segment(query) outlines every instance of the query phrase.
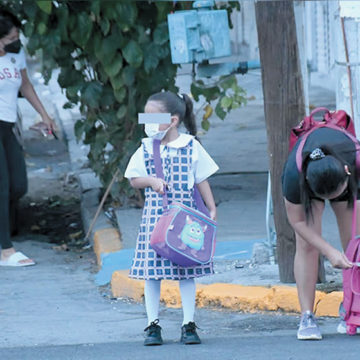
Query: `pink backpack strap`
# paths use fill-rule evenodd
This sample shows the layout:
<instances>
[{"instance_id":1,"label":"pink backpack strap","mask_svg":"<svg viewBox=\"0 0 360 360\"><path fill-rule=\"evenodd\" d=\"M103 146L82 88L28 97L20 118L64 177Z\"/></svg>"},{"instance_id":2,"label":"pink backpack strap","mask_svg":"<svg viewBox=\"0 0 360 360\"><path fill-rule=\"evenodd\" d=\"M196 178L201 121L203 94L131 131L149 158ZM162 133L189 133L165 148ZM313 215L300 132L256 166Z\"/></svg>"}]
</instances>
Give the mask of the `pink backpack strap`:
<instances>
[{"instance_id":1,"label":"pink backpack strap","mask_svg":"<svg viewBox=\"0 0 360 360\"><path fill-rule=\"evenodd\" d=\"M356 236L356 229L357 211L357 199L355 196L354 201L353 209L352 220L352 235L351 240L355 240Z\"/></svg>"},{"instance_id":2,"label":"pink backpack strap","mask_svg":"<svg viewBox=\"0 0 360 360\"><path fill-rule=\"evenodd\" d=\"M360 295L359 279L359 275L358 275L360 270L358 266L353 266L351 270L351 274L350 285L352 293L356 295ZM356 231L357 203L356 205L357 200L355 197L354 202L354 204L352 220L352 236L350 242L352 242L356 241ZM358 261L359 257L359 253L358 252L356 260L354 261ZM350 261L352 261L351 258Z\"/></svg>"},{"instance_id":3,"label":"pink backpack strap","mask_svg":"<svg viewBox=\"0 0 360 360\"><path fill-rule=\"evenodd\" d=\"M360 145L356 137L344 129L338 126L331 123L326 123L322 124L318 125L320 126L315 127L308 132L301 138L299 146L296 153L296 163L298 171L301 172L302 170L302 152L307 138L313 131L322 127L325 127L333 129L339 131L343 133L349 138L352 140L355 146L356 152L356 166L357 176L360 177Z\"/></svg>"},{"instance_id":4,"label":"pink backpack strap","mask_svg":"<svg viewBox=\"0 0 360 360\"><path fill-rule=\"evenodd\" d=\"M300 141L300 143L296 152L296 162L297 168L299 172L302 172L302 152L306 141L309 135L314 131L320 128L322 126L317 126L315 127L314 127L304 135L302 137Z\"/></svg>"},{"instance_id":5,"label":"pink backpack strap","mask_svg":"<svg viewBox=\"0 0 360 360\"><path fill-rule=\"evenodd\" d=\"M317 122L315 126L310 130L303 135L300 141L299 147L298 147L296 155L296 162L298 171L301 172L302 170L302 153L307 137L315 130L324 125L325 125L325 123ZM325 112L326 114L330 114L330 112L327 108L323 107L318 107L312 111L308 117L305 117L303 126L308 126L312 123L314 122L313 116L317 113L320 112Z\"/></svg>"},{"instance_id":6,"label":"pink backpack strap","mask_svg":"<svg viewBox=\"0 0 360 360\"><path fill-rule=\"evenodd\" d=\"M324 107L317 107L319 108L315 108L310 114L311 119L316 113L321 112L330 113L329 109L328 109Z\"/></svg>"},{"instance_id":7,"label":"pink backpack strap","mask_svg":"<svg viewBox=\"0 0 360 360\"><path fill-rule=\"evenodd\" d=\"M153 140L153 156L156 175L156 176L164 180L163 168L162 165L160 151L160 145L161 141L159 140ZM165 209L168 205L168 200L166 188L164 185L163 206Z\"/></svg>"}]
</instances>

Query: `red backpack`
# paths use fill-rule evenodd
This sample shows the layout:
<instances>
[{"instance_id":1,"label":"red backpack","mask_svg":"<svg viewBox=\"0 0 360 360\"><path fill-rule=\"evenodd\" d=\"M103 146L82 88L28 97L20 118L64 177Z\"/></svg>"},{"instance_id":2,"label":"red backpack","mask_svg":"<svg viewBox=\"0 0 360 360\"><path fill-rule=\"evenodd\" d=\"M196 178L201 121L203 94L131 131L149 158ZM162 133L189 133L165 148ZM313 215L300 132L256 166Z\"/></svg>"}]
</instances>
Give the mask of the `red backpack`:
<instances>
[{"instance_id":1,"label":"red backpack","mask_svg":"<svg viewBox=\"0 0 360 360\"><path fill-rule=\"evenodd\" d=\"M354 142L356 149L356 167L359 177L360 165L360 146L355 134L354 124L350 116L343 110L332 112L325 108L315 108L310 115L304 118L300 125L292 129L289 141L289 151L291 151L301 136L300 143L296 155L297 168L300 173L302 170L302 153L307 137L315 130L324 127L331 128L342 132L350 138ZM352 222L352 234L351 239L346 250L346 255L350 261L357 264L350 269L343 270L343 290L344 294L343 307L345 314L341 314L346 322L346 328L347 334L352 335L356 334L357 327L360 327L360 268L358 265L360 265L360 237L356 235L356 201L355 199ZM313 115L324 110L325 113L322 121L314 121Z\"/></svg>"},{"instance_id":2,"label":"red backpack","mask_svg":"<svg viewBox=\"0 0 360 360\"><path fill-rule=\"evenodd\" d=\"M326 107L320 107L313 110L310 115L305 117L298 126L291 129L289 141L289 152L291 151L299 139L301 137L301 141L297 150L296 157L297 168L301 173L302 163L302 151L308 136L317 129L325 127L334 129L342 132L346 135L356 144L358 144L356 137L354 124L350 116L343 110L331 112ZM322 121L316 121L313 116L319 112L325 112ZM356 168L360 170L360 156L356 156Z\"/></svg>"}]
</instances>

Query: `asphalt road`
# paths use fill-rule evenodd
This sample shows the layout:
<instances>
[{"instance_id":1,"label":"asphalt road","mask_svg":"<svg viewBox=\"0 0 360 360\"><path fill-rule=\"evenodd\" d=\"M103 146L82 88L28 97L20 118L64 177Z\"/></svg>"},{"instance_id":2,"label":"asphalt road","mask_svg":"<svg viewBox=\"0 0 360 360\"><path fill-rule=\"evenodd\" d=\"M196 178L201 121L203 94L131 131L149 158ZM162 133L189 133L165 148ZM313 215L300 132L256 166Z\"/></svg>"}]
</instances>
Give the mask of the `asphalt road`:
<instances>
[{"instance_id":1,"label":"asphalt road","mask_svg":"<svg viewBox=\"0 0 360 360\"><path fill-rule=\"evenodd\" d=\"M349 359L358 359L359 338L334 335L327 335L323 341L313 342L301 342L296 340L293 334L276 332L272 333L266 332L243 334L236 328L233 334L225 336L219 328L218 336L203 337L203 344L196 346L186 346L172 340L167 340L162 347L145 347L138 341L130 340L107 343L52 346L42 346L7 348L0 349L0 357L4 360L23 359L50 360L79 360L100 359L104 360L111 359L133 360L142 359L209 359L237 359L246 360L263 359L276 360L285 359L290 360L301 359L317 359L325 358L329 360L342 358Z\"/></svg>"},{"instance_id":2,"label":"asphalt road","mask_svg":"<svg viewBox=\"0 0 360 360\"><path fill-rule=\"evenodd\" d=\"M0 281L2 288L0 295L0 360L96 360L119 359L123 360L196 359L233 359L250 360L259 359L290 360L317 359L336 360L340 358L357 359L360 346L360 336L350 337L336 333L337 319L324 318L318 319L324 336L324 341L312 342L301 342L296 339L296 330L299 317L295 315L287 315L279 313L255 314L244 314L222 310L196 309L196 319L203 344L194 346L186 346L179 343L182 314L181 309L161 308L160 318L165 344L159 347L149 348L143 346L143 330L146 325L146 316L143 305L130 302L124 299L112 299L106 287L97 287L94 283L94 256L91 251L81 252L66 252L54 250L52 246L32 236L32 240L17 243L17 247L35 258L38 263L35 267L24 269L0 269Z\"/></svg>"}]
</instances>

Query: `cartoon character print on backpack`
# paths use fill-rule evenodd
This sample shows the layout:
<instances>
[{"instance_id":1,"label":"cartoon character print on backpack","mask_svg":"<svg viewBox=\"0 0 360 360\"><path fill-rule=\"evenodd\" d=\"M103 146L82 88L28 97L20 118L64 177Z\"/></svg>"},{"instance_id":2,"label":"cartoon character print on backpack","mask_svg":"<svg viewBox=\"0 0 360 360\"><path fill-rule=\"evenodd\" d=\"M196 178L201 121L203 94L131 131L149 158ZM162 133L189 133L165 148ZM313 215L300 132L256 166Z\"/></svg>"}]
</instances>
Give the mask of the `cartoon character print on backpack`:
<instances>
[{"instance_id":1,"label":"cartoon character print on backpack","mask_svg":"<svg viewBox=\"0 0 360 360\"><path fill-rule=\"evenodd\" d=\"M181 240L184 245L184 249L187 246L191 248L191 252L194 256L195 253L203 248L205 235L204 234L207 228L207 226L202 227L197 221L193 220L188 216L186 216L186 223L180 235Z\"/></svg>"}]
</instances>

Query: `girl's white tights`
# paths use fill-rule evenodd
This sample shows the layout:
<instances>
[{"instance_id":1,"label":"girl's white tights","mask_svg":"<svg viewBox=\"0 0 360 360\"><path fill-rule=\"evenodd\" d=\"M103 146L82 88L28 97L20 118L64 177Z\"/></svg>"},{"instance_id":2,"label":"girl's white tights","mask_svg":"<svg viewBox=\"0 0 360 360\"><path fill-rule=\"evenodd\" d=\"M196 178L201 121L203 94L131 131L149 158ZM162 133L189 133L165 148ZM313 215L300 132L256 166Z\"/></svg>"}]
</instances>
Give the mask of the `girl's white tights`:
<instances>
[{"instance_id":1,"label":"girl's white tights","mask_svg":"<svg viewBox=\"0 0 360 360\"><path fill-rule=\"evenodd\" d=\"M183 325L194 321L196 287L194 279L188 279L186 280L180 280L179 283L182 302L183 314ZM158 319L159 308L160 294L160 290L161 280L146 280L144 294L145 292L145 304L148 320L148 326L156 319Z\"/></svg>"},{"instance_id":2,"label":"girl's white tights","mask_svg":"<svg viewBox=\"0 0 360 360\"><path fill-rule=\"evenodd\" d=\"M148 325L150 325L154 320L158 319L159 308L160 294L160 289L161 281L159 280L146 280L145 283L144 293L145 297L145 304L148 320Z\"/></svg>"},{"instance_id":3,"label":"girl's white tights","mask_svg":"<svg viewBox=\"0 0 360 360\"><path fill-rule=\"evenodd\" d=\"M188 279L186 280L180 280L179 283L182 303L183 313L183 325L194 321L195 303L196 291L196 287L194 279Z\"/></svg>"}]
</instances>

